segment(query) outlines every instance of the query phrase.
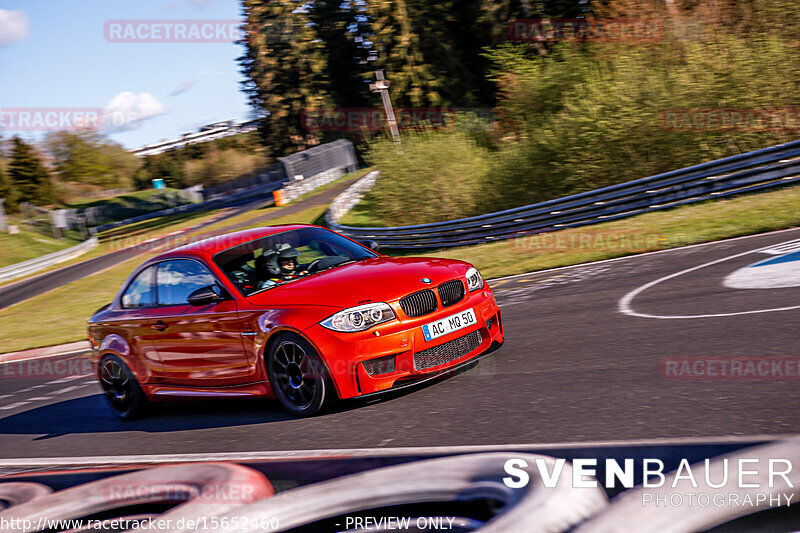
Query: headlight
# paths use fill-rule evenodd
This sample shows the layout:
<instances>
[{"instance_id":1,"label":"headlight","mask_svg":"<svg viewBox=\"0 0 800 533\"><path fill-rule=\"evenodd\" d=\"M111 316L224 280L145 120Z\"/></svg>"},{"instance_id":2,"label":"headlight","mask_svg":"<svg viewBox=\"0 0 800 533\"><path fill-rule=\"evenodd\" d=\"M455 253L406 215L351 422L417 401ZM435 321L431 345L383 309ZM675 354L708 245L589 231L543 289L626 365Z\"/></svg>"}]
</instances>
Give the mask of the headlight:
<instances>
[{"instance_id":1,"label":"headlight","mask_svg":"<svg viewBox=\"0 0 800 533\"><path fill-rule=\"evenodd\" d=\"M467 272L466 275L468 291L471 292L483 288L484 284L484 281L479 272L475 267L471 267Z\"/></svg>"},{"instance_id":2,"label":"headlight","mask_svg":"<svg viewBox=\"0 0 800 533\"><path fill-rule=\"evenodd\" d=\"M325 327L332 330L342 332L353 332L364 331L375 325L395 319L395 315L389 305L381 302L363 305L354 307L341 311L322 321L320 324Z\"/></svg>"}]
</instances>

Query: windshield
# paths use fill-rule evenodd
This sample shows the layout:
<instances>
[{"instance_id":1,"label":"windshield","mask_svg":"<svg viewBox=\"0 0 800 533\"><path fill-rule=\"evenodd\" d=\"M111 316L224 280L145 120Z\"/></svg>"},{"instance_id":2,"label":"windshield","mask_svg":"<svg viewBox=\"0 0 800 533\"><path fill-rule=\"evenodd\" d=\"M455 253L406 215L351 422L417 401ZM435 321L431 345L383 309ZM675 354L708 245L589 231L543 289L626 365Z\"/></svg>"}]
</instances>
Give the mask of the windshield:
<instances>
[{"instance_id":1,"label":"windshield","mask_svg":"<svg viewBox=\"0 0 800 533\"><path fill-rule=\"evenodd\" d=\"M311 227L271 235L233 247L218 253L214 257L214 261L237 288L246 296L284 284L347 263L377 256L374 252L328 230Z\"/></svg>"}]
</instances>

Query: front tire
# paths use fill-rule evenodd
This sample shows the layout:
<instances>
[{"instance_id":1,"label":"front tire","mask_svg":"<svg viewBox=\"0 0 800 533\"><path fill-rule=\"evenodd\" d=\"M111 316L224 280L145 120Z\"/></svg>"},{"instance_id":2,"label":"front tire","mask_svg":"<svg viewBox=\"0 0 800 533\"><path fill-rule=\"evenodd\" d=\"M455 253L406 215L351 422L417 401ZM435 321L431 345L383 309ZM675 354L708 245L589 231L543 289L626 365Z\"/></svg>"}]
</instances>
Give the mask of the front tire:
<instances>
[{"instance_id":1,"label":"front tire","mask_svg":"<svg viewBox=\"0 0 800 533\"><path fill-rule=\"evenodd\" d=\"M149 403L141 387L130 369L120 358L114 355L106 355L100 361L98 369L98 375L105 399L114 414L124 420L133 420L146 414Z\"/></svg>"},{"instance_id":2,"label":"front tire","mask_svg":"<svg viewBox=\"0 0 800 533\"><path fill-rule=\"evenodd\" d=\"M299 417L308 417L320 413L335 397L333 386L321 358L314 348L303 338L295 334L282 333L272 342L266 360L267 371L270 384L277 398L290 413Z\"/></svg>"}]
</instances>

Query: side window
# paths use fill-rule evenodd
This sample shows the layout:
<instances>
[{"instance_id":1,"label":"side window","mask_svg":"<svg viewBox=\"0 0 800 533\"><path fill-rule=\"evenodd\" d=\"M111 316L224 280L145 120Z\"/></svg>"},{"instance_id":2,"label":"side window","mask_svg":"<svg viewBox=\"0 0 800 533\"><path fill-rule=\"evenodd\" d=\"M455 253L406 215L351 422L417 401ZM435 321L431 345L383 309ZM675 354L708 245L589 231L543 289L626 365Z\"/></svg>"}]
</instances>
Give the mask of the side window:
<instances>
[{"instance_id":1,"label":"side window","mask_svg":"<svg viewBox=\"0 0 800 533\"><path fill-rule=\"evenodd\" d=\"M153 296L153 286L155 267L151 266L139 273L135 279L130 284L123 294L121 300L122 306L126 308L149 307L155 304Z\"/></svg>"},{"instance_id":2,"label":"side window","mask_svg":"<svg viewBox=\"0 0 800 533\"><path fill-rule=\"evenodd\" d=\"M190 294L200 288L215 284L216 280L207 268L196 261L188 260L175 260L158 263L157 286L157 300L159 305L186 305Z\"/></svg>"}]
</instances>

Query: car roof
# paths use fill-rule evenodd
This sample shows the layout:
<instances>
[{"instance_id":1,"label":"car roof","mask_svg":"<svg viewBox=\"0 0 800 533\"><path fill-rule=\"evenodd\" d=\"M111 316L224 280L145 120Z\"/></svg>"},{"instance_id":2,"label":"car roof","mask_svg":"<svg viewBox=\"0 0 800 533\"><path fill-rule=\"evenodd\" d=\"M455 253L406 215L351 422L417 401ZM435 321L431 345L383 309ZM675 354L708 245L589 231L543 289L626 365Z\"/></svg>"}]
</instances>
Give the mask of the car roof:
<instances>
[{"instance_id":1,"label":"car roof","mask_svg":"<svg viewBox=\"0 0 800 533\"><path fill-rule=\"evenodd\" d=\"M266 226L238 231L215 236L187 244L154 257L151 261L156 261L175 256L211 256L223 250L257 239L289 230L311 227L316 226L301 224L292 224L290 225L284 225Z\"/></svg>"}]
</instances>

